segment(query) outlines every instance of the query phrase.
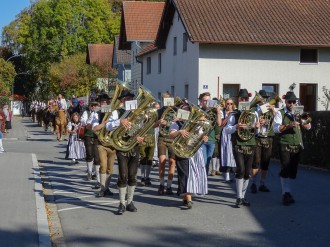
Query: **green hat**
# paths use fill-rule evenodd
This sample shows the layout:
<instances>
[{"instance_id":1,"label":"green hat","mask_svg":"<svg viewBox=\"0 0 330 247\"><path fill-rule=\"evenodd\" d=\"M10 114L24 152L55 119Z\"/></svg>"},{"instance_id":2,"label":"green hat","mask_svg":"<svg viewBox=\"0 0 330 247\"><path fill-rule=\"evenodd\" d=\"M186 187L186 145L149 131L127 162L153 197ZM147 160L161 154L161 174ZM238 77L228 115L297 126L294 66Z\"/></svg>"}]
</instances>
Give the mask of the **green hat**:
<instances>
[{"instance_id":1,"label":"green hat","mask_svg":"<svg viewBox=\"0 0 330 247\"><path fill-rule=\"evenodd\" d=\"M285 100L298 100L298 99L294 93L295 92L289 91L288 91L284 97Z\"/></svg>"}]
</instances>

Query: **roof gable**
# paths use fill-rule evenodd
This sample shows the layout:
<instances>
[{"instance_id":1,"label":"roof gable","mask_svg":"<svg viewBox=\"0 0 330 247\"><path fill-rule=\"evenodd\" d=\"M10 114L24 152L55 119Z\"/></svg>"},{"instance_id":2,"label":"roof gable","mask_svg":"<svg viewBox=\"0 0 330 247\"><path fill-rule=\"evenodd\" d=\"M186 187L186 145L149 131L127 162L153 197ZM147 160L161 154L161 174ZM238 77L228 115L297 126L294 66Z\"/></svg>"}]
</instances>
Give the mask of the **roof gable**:
<instances>
[{"instance_id":1,"label":"roof gable","mask_svg":"<svg viewBox=\"0 0 330 247\"><path fill-rule=\"evenodd\" d=\"M330 47L330 2L327 0L261 0L206 0L168 0L165 7L165 11L162 18L156 42L160 49L164 47L168 33L167 27L170 28L169 19L173 17L173 9L178 11L179 15L191 41L202 43L239 44L264 45L299 46Z\"/></svg>"},{"instance_id":2,"label":"roof gable","mask_svg":"<svg viewBox=\"0 0 330 247\"><path fill-rule=\"evenodd\" d=\"M130 63L131 55L131 51L129 50L119 50L119 36L117 35L115 36L114 47L114 58L116 58L115 64L122 64L129 65Z\"/></svg>"},{"instance_id":3,"label":"roof gable","mask_svg":"<svg viewBox=\"0 0 330 247\"><path fill-rule=\"evenodd\" d=\"M163 2L126 1L124 0L122 7L122 13L119 44L119 49L130 49L130 45L128 42L138 41L153 42L156 38L157 33L160 21L165 3Z\"/></svg>"}]
</instances>

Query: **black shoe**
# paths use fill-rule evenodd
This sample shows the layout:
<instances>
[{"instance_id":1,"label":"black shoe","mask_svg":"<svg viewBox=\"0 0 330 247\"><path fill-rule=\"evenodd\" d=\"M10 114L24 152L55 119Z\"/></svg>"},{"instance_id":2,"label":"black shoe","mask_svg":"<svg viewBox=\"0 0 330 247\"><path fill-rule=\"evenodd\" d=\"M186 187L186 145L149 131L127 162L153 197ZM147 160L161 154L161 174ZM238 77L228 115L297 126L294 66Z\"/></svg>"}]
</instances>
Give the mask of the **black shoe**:
<instances>
[{"instance_id":1,"label":"black shoe","mask_svg":"<svg viewBox=\"0 0 330 247\"><path fill-rule=\"evenodd\" d=\"M90 181L92 180L92 174L91 173L87 173L87 180Z\"/></svg>"},{"instance_id":2,"label":"black shoe","mask_svg":"<svg viewBox=\"0 0 330 247\"><path fill-rule=\"evenodd\" d=\"M145 185L147 186L152 184L150 178L146 178L145 181Z\"/></svg>"},{"instance_id":3,"label":"black shoe","mask_svg":"<svg viewBox=\"0 0 330 247\"><path fill-rule=\"evenodd\" d=\"M96 197L104 197L105 196L104 191L105 190L100 190L96 195Z\"/></svg>"},{"instance_id":4,"label":"black shoe","mask_svg":"<svg viewBox=\"0 0 330 247\"><path fill-rule=\"evenodd\" d=\"M295 201L292 195L288 192L289 203L295 203Z\"/></svg>"},{"instance_id":5,"label":"black shoe","mask_svg":"<svg viewBox=\"0 0 330 247\"><path fill-rule=\"evenodd\" d=\"M140 185L143 186L147 185L146 184L146 180L147 179L143 178L142 177Z\"/></svg>"},{"instance_id":6,"label":"black shoe","mask_svg":"<svg viewBox=\"0 0 330 247\"><path fill-rule=\"evenodd\" d=\"M120 215L122 215L126 210L125 206L121 203L120 204L118 208L117 214Z\"/></svg>"},{"instance_id":7,"label":"black shoe","mask_svg":"<svg viewBox=\"0 0 330 247\"><path fill-rule=\"evenodd\" d=\"M104 196L109 195L109 196L113 196L114 194L109 188L104 191Z\"/></svg>"},{"instance_id":8,"label":"black shoe","mask_svg":"<svg viewBox=\"0 0 330 247\"><path fill-rule=\"evenodd\" d=\"M172 188L171 187L166 189L166 194L169 195L174 195Z\"/></svg>"},{"instance_id":9,"label":"black shoe","mask_svg":"<svg viewBox=\"0 0 330 247\"><path fill-rule=\"evenodd\" d=\"M231 179L229 180L225 180L224 183L228 183L229 184L233 182L233 180Z\"/></svg>"},{"instance_id":10,"label":"black shoe","mask_svg":"<svg viewBox=\"0 0 330 247\"><path fill-rule=\"evenodd\" d=\"M137 209L134 205L132 201L131 203L126 206L126 210L132 212L137 212Z\"/></svg>"},{"instance_id":11,"label":"black shoe","mask_svg":"<svg viewBox=\"0 0 330 247\"><path fill-rule=\"evenodd\" d=\"M93 179L91 180L96 180L97 178L98 177L94 174L92 174L91 178Z\"/></svg>"},{"instance_id":12,"label":"black shoe","mask_svg":"<svg viewBox=\"0 0 330 247\"><path fill-rule=\"evenodd\" d=\"M158 189L158 194L160 195L164 195L164 191L165 189L164 185L160 185Z\"/></svg>"},{"instance_id":13,"label":"black shoe","mask_svg":"<svg viewBox=\"0 0 330 247\"><path fill-rule=\"evenodd\" d=\"M96 185L91 188L95 189L100 189L101 187L100 183L98 182L95 184Z\"/></svg>"},{"instance_id":14,"label":"black shoe","mask_svg":"<svg viewBox=\"0 0 330 247\"><path fill-rule=\"evenodd\" d=\"M240 208L240 205L243 205L243 202L241 198L237 198L236 203L236 207L239 208Z\"/></svg>"},{"instance_id":15,"label":"black shoe","mask_svg":"<svg viewBox=\"0 0 330 247\"><path fill-rule=\"evenodd\" d=\"M292 203L291 202L290 193L286 192L282 197L282 201L283 205L288 206Z\"/></svg>"},{"instance_id":16,"label":"black shoe","mask_svg":"<svg viewBox=\"0 0 330 247\"><path fill-rule=\"evenodd\" d=\"M244 199L241 199L242 205L245 206L249 207L250 205L250 201L249 203L246 199L242 198Z\"/></svg>"},{"instance_id":17,"label":"black shoe","mask_svg":"<svg viewBox=\"0 0 330 247\"><path fill-rule=\"evenodd\" d=\"M255 183L252 183L250 189L252 194L253 192L253 194L257 193L257 187Z\"/></svg>"},{"instance_id":18,"label":"black shoe","mask_svg":"<svg viewBox=\"0 0 330 247\"><path fill-rule=\"evenodd\" d=\"M260 185L259 187L259 191L262 192L270 192L270 190L264 185Z\"/></svg>"},{"instance_id":19,"label":"black shoe","mask_svg":"<svg viewBox=\"0 0 330 247\"><path fill-rule=\"evenodd\" d=\"M187 200L183 200L183 206L187 206L188 205L188 201Z\"/></svg>"}]
</instances>

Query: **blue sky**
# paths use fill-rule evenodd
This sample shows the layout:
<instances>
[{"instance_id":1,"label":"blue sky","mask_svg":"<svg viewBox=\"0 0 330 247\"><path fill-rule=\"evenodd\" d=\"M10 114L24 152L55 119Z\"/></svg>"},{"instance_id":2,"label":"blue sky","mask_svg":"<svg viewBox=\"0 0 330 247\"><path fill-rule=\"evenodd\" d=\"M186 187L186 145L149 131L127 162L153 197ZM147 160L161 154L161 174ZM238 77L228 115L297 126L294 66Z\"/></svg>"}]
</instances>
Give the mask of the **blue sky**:
<instances>
[{"instance_id":1,"label":"blue sky","mask_svg":"<svg viewBox=\"0 0 330 247\"><path fill-rule=\"evenodd\" d=\"M20 13L20 11L29 6L30 6L30 0L0 0L0 30L2 34L2 28L7 25L12 21L14 20L16 15ZM0 38L1 40L1 36L0 34Z\"/></svg>"}]
</instances>

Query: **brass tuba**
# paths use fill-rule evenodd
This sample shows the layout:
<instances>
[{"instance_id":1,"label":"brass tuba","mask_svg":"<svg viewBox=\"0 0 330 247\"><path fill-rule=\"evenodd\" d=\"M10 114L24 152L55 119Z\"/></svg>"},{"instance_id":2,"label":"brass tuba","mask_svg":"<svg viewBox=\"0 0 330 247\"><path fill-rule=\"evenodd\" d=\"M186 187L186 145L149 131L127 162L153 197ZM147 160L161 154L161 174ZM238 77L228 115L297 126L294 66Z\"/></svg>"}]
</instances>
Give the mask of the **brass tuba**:
<instances>
[{"instance_id":1,"label":"brass tuba","mask_svg":"<svg viewBox=\"0 0 330 247\"><path fill-rule=\"evenodd\" d=\"M111 142L111 146L118 150L126 152L130 150L137 144L136 137L139 136L144 136L153 125L156 120L157 120L158 116L155 108L149 107L150 103L157 101L150 91L142 86L139 87L138 94L135 98L137 101L137 108L133 110L126 110L120 119L128 118L128 120L131 124L131 128L127 129L122 126L117 127L116 129L110 132L109 138Z\"/></svg>"},{"instance_id":2,"label":"brass tuba","mask_svg":"<svg viewBox=\"0 0 330 247\"><path fill-rule=\"evenodd\" d=\"M260 119L264 119L265 121L264 125L262 126L265 128L261 128L260 135L263 136L268 136L269 132L272 130L274 121L274 116L272 112L269 111L260 115ZM275 94L273 98L268 102L269 105L276 106L276 105L278 102L282 102L282 99L277 95L279 94Z\"/></svg>"},{"instance_id":3,"label":"brass tuba","mask_svg":"<svg viewBox=\"0 0 330 247\"><path fill-rule=\"evenodd\" d=\"M187 138L182 137L181 135L176 137L173 141L172 146L173 151L176 156L183 158L189 158L193 156L198 150L203 143L203 136L208 135L213 128L215 123L209 120L210 118L206 112L196 106L191 104L191 112L188 120L184 123L185 124L181 127L189 132L189 137ZM200 120L203 116L207 120Z\"/></svg>"},{"instance_id":4,"label":"brass tuba","mask_svg":"<svg viewBox=\"0 0 330 247\"><path fill-rule=\"evenodd\" d=\"M116 85L115 93L114 94L110 104L110 112L106 112L102 120L102 123L108 121L109 118L112 113L112 111L120 107L120 100L118 100L118 98L121 94L122 91L127 88L126 84L124 83L117 82ZM111 146L110 136L110 132L106 130L106 127L104 127L100 130L96 131L93 132L97 135L98 139L103 146L107 147Z\"/></svg>"},{"instance_id":5,"label":"brass tuba","mask_svg":"<svg viewBox=\"0 0 330 247\"><path fill-rule=\"evenodd\" d=\"M177 110L176 108L180 105L183 104L183 101L177 96L174 101L174 105L172 106L168 106L164 111L161 117L163 119L167 122L166 123L165 125L160 125L159 128L159 132L162 136L167 137L169 136L169 130L171 123L173 120L176 114Z\"/></svg>"},{"instance_id":6,"label":"brass tuba","mask_svg":"<svg viewBox=\"0 0 330 247\"><path fill-rule=\"evenodd\" d=\"M246 141L250 140L256 133L256 128L255 126L258 120L256 114L250 110L246 110L241 113L241 114L238 120L238 123L246 124L247 126L246 128L240 129L237 130L237 133L241 140ZM263 101L263 99L261 95L257 92L256 92L255 96L250 103L250 109L255 106L259 103Z\"/></svg>"}]
</instances>

